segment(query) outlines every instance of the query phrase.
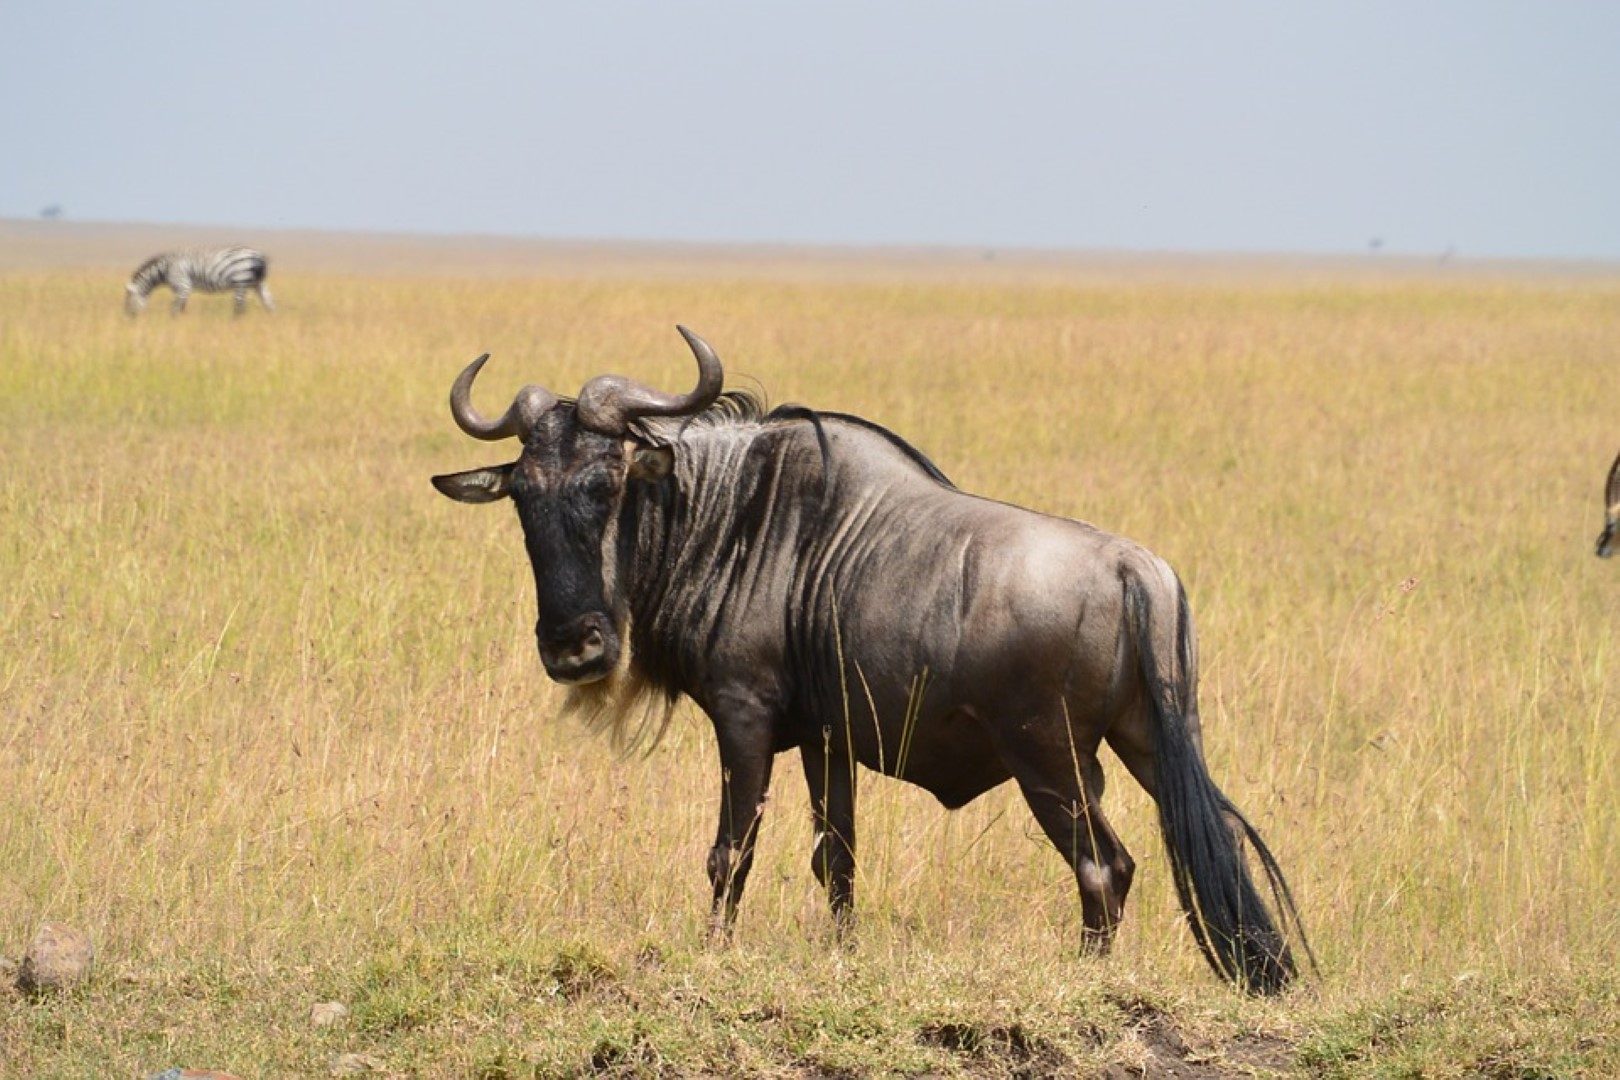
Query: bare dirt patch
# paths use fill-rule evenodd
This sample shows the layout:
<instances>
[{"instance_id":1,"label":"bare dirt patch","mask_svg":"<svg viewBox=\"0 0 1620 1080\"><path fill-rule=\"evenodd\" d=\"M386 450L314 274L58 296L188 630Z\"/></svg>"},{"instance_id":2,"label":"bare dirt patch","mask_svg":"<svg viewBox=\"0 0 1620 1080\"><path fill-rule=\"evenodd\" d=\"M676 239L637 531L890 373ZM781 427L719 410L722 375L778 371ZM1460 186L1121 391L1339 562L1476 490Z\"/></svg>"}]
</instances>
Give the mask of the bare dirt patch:
<instances>
[{"instance_id":1,"label":"bare dirt patch","mask_svg":"<svg viewBox=\"0 0 1620 1080\"><path fill-rule=\"evenodd\" d=\"M1093 1074L1101 1080L1144 1078L1172 1080L1223 1080L1285 1073L1293 1066L1294 1052L1287 1042L1274 1036L1254 1032L1221 1045L1189 1043L1168 1015L1146 1002L1135 1000L1116 1002L1133 1019L1124 1037L1108 1048L1115 1059ZM1080 1075L1079 1064L1052 1042L1035 1035L1017 1023L1004 1025L954 1021L926 1024L917 1033L918 1042L960 1055L968 1074L1034 1078ZM1079 1034L1101 1049L1108 1042L1099 1030L1089 1025Z\"/></svg>"}]
</instances>

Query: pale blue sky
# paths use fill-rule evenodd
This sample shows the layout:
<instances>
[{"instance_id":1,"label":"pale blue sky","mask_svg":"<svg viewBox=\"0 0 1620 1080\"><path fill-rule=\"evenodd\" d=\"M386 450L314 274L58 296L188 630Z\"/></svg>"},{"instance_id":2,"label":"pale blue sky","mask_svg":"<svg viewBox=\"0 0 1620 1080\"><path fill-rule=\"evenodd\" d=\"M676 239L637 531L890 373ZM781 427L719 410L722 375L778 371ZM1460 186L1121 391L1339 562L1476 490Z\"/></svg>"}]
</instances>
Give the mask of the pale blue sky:
<instances>
[{"instance_id":1,"label":"pale blue sky","mask_svg":"<svg viewBox=\"0 0 1620 1080\"><path fill-rule=\"evenodd\" d=\"M31 216L57 202L75 219L647 239L1157 250L1359 252L1376 236L1392 252L1620 259L1620 2L1238 2L1166 4L1020 2L654 2L410 4L405 2L127 3L4 0L0 5L0 216Z\"/></svg>"}]
</instances>

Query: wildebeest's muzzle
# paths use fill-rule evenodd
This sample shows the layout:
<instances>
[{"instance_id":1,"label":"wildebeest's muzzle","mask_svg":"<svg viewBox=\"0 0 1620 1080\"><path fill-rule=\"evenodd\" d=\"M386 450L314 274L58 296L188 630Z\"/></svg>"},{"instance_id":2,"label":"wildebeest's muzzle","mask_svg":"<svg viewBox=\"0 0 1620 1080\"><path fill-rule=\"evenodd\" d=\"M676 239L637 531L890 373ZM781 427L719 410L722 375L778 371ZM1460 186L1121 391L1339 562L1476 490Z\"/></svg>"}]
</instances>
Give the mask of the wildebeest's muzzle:
<instances>
[{"instance_id":1,"label":"wildebeest's muzzle","mask_svg":"<svg viewBox=\"0 0 1620 1080\"><path fill-rule=\"evenodd\" d=\"M549 677L558 683L579 684L595 681L608 675L617 664L620 650L619 637L608 617L598 613L588 613L570 620L558 630L548 632L543 619L536 624L536 636L541 660Z\"/></svg>"}]
</instances>

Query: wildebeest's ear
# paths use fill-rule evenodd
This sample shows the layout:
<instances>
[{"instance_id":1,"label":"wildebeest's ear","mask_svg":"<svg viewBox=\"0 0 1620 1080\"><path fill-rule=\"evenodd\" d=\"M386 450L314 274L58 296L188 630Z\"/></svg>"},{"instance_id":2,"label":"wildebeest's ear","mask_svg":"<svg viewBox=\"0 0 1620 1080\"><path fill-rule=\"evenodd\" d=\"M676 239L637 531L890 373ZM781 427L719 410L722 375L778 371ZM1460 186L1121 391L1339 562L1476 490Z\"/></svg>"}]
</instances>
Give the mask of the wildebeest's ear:
<instances>
[{"instance_id":1,"label":"wildebeest's ear","mask_svg":"<svg viewBox=\"0 0 1620 1080\"><path fill-rule=\"evenodd\" d=\"M467 503L486 503L508 497L510 493L510 478L516 463L510 463L505 465L488 467L432 477L432 483L439 492L457 501Z\"/></svg>"},{"instance_id":2,"label":"wildebeest's ear","mask_svg":"<svg viewBox=\"0 0 1620 1080\"><path fill-rule=\"evenodd\" d=\"M630 479L656 481L668 475L673 470L674 457L673 450L667 446L636 446L632 449L628 475Z\"/></svg>"}]
</instances>

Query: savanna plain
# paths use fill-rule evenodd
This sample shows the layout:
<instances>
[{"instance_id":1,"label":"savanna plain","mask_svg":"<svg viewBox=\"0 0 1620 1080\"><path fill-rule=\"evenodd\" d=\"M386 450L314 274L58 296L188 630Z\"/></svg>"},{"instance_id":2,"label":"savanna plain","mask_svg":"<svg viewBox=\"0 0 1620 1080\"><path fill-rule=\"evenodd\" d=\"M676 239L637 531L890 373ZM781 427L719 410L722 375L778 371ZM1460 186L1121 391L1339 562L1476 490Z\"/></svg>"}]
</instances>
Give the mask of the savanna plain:
<instances>
[{"instance_id":1,"label":"savanna plain","mask_svg":"<svg viewBox=\"0 0 1620 1080\"><path fill-rule=\"evenodd\" d=\"M1620 273L1598 268L1129 262L674 252L594 259L442 258L451 243L374 264L303 236L310 259L271 256L279 313L231 319L229 297L194 296L188 315L123 318L120 285L134 261L96 260L89 232L67 258L36 234L0 271L0 953L15 959L46 919L88 929L99 953L88 984L55 996L0 991L0 1075L144 1077L174 1065L248 1076L321 1076L345 1053L393 1075L750 1074L1605 1076L1620 1073L1620 567L1592 558L1603 474L1620 441ZM1108 813L1139 865L1114 955L1083 958L1074 880L1009 785L952 814L898 781L862 777L858 931L840 944L811 871L808 797L795 760L780 762L734 942L708 944L706 859L720 782L712 731L688 704L652 751L625 755L559 714L533 645L534 586L513 513L443 500L427 477L516 456L458 433L444 404L452 377L478 352L494 353L475 393L488 413L531 380L565 393L609 369L682 390L693 377L677 321L714 344L734 385L883 422L927 452L962 488L1126 533L1167 558L1185 579L1200 640L1202 713L1212 773L1263 833L1290 878L1321 966L1280 999L1245 999L1205 969L1177 907L1151 804L1106 751ZM346 1003L340 1023L312 1025L312 1005Z\"/></svg>"}]
</instances>

